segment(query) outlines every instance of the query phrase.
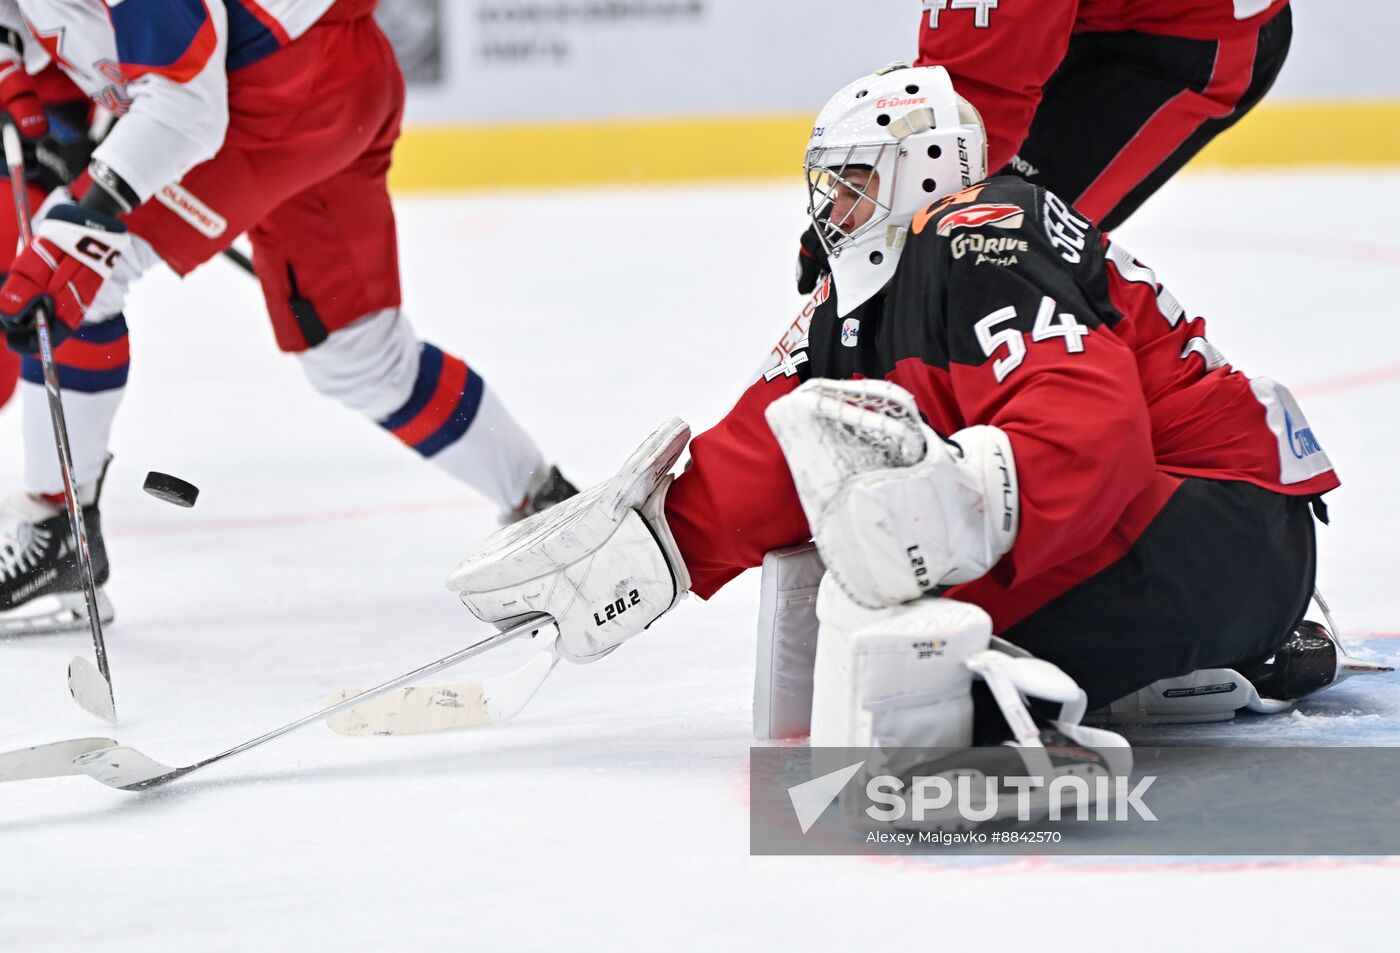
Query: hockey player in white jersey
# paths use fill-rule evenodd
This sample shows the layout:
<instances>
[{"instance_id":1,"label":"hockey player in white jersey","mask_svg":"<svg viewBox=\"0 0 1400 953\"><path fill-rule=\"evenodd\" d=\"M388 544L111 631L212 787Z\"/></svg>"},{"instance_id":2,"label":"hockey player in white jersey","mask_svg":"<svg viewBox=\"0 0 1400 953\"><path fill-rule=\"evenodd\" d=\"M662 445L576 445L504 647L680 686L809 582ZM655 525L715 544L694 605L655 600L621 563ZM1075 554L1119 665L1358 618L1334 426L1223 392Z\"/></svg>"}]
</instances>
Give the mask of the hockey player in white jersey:
<instances>
[{"instance_id":1,"label":"hockey player in white jersey","mask_svg":"<svg viewBox=\"0 0 1400 953\"><path fill-rule=\"evenodd\" d=\"M88 516L99 585L109 576L98 524L97 504L111 425L126 382L129 350L122 304L129 286L160 260L185 275L247 233L278 346L297 356L313 387L380 425L407 446L497 503L509 519L527 515L574 492L474 368L418 336L402 311L394 220L385 180L403 109L405 85L391 49L372 17L376 0L125 0L121 4L51 0L0 0L0 65L8 64L0 109L13 112L29 101L25 77L54 62L96 103L119 117L82 175L46 203L33 243L18 256L0 292L0 312L9 346L23 357L24 488L9 506L9 529L0 542L0 625L25 630L83 622L62 488L39 378L33 315L37 303L51 301L53 333L80 498Z\"/></svg>"}]
</instances>

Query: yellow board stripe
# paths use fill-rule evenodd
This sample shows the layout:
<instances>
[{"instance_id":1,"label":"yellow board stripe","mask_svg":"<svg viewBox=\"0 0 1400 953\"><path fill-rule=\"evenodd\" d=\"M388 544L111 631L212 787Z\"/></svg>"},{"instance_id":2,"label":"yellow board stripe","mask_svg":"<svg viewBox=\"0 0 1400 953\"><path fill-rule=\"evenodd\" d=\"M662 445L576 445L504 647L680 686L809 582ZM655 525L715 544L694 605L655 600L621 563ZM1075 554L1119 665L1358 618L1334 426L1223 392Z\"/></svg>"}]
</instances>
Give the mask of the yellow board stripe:
<instances>
[{"instance_id":1,"label":"yellow board stripe","mask_svg":"<svg viewBox=\"0 0 1400 953\"><path fill-rule=\"evenodd\" d=\"M767 116L757 117L581 123L577 124L409 127L396 147L390 185L397 189L486 188L497 186L522 186L691 181L801 176L803 151L811 130L811 117Z\"/></svg>"},{"instance_id":2,"label":"yellow board stripe","mask_svg":"<svg viewBox=\"0 0 1400 953\"><path fill-rule=\"evenodd\" d=\"M424 190L669 182L798 177L812 117L780 115L737 118L690 118L537 125L419 126L406 129L395 151L390 185L397 190ZM1192 168L1316 164L1400 164L1400 101L1350 102L1265 103L1216 140L1192 164Z\"/></svg>"},{"instance_id":3,"label":"yellow board stripe","mask_svg":"<svg viewBox=\"0 0 1400 953\"><path fill-rule=\"evenodd\" d=\"M1318 101L1262 104L1204 149L1195 162L1203 166L1271 166L1328 164L1375 165L1400 163L1400 102Z\"/></svg>"}]
</instances>

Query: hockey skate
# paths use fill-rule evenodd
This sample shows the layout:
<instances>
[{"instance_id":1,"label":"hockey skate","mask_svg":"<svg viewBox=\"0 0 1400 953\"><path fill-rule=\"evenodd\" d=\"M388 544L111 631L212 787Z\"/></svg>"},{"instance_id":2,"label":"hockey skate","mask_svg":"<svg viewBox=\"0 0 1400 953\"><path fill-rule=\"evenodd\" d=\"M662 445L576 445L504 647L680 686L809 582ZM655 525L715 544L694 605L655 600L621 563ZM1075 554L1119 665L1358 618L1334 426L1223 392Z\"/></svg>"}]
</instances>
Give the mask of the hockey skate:
<instances>
[{"instance_id":1,"label":"hockey skate","mask_svg":"<svg viewBox=\"0 0 1400 953\"><path fill-rule=\"evenodd\" d=\"M62 502L54 503L27 493L19 493L11 497L0 512L0 637L51 633L86 629L89 625L82 576L68 512ZM83 515L93 567L100 620L105 624L113 620L114 611L102 588L110 577L109 565L101 530L100 513L97 501L103 481L99 480L92 502L83 504Z\"/></svg>"},{"instance_id":2,"label":"hockey skate","mask_svg":"<svg viewBox=\"0 0 1400 953\"><path fill-rule=\"evenodd\" d=\"M1253 686L1261 699L1271 699L1290 704L1355 675L1394 672L1393 666L1350 656L1338 637L1327 606L1320 593L1314 593L1314 606L1320 610L1327 624L1305 619L1297 625L1282 644L1262 659L1241 668L1241 673Z\"/></svg>"},{"instance_id":3,"label":"hockey skate","mask_svg":"<svg viewBox=\"0 0 1400 953\"><path fill-rule=\"evenodd\" d=\"M557 466L551 466L541 483L530 492L519 506L505 514L502 518L503 525L513 524L559 503L578 494L578 489L561 474Z\"/></svg>"},{"instance_id":4,"label":"hockey skate","mask_svg":"<svg viewBox=\"0 0 1400 953\"><path fill-rule=\"evenodd\" d=\"M1150 725L1204 723L1232 720L1241 709L1268 715L1291 710L1298 701L1358 674L1380 674L1394 671L1392 666L1351 656L1336 635L1337 629L1324 600L1316 591L1307 615L1326 618L1326 624L1304 618L1276 648L1264 656L1232 668L1202 669L1184 676L1159 680L1090 714L1091 723Z\"/></svg>"}]
</instances>

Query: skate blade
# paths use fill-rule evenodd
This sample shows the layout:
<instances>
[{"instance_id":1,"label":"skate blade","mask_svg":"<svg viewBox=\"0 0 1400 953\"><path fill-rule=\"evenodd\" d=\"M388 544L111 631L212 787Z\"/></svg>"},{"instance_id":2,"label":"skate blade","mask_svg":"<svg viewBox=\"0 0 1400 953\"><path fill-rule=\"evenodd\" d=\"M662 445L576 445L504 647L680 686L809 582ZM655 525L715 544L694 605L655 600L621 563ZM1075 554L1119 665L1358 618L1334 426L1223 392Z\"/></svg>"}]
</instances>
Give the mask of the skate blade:
<instances>
[{"instance_id":1,"label":"skate blade","mask_svg":"<svg viewBox=\"0 0 1400 953\"><path fill-rule=\"evenodd\" d=\"M1395 670L1393 666L1378 662L1343 654L1339 654L1336 674L1332 683L1334 685L1356 675L1377 674L1389 673Z\"/></svg>"},{"instance_id":2,"label":"skate blade","mask_svg":"<svg viewBox=\"0 0 1400 953\"><path fill-rule=\"evenodd\" d=\"M39 597L11 610L0 612L0 638L63 633L89 629L85 595L81 592L52 594ZM105 625L114 619L114 610L104 591L100 589L96 593L100 622Z\"/></svg>"}]
</instances>

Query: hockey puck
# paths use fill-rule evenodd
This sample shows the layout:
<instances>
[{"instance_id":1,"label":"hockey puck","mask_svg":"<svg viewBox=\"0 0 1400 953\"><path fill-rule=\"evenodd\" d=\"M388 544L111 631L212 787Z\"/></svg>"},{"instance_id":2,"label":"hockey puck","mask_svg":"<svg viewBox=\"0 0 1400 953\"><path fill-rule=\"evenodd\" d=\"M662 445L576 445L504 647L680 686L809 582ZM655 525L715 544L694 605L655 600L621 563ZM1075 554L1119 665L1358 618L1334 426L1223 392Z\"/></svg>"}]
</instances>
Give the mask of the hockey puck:
<instances>
[{"instance_id":1,"label":"hockey puck","mask_svg":"<svg viewBox=\"0 0 1400 953\"><path fill-rule=\"evenodd\" d=\"M147 474L143 486L145 491L156 498L175 505L187 508L194 506L199 494L199 489L190 483L168 474L152 471Z\"/></svg>"}]
</instances>

